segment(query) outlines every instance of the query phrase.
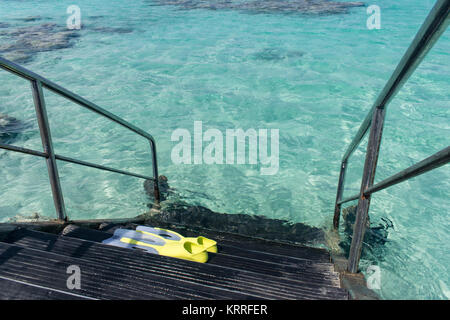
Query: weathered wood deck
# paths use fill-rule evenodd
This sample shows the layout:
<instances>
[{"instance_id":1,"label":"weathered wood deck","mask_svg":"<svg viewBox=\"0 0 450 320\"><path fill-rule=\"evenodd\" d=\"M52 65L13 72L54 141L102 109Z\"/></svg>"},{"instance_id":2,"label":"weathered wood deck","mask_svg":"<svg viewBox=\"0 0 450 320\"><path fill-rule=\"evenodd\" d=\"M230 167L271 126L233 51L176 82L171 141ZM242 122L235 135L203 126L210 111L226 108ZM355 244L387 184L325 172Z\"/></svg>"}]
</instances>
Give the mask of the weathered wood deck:
<instances>
[{"instance_id":1,"label":"weathered wood deck","mask_svg":"<svg viewBox=\"0 0 450 320\"><path fill-rule=\"evenodd\" d=\"M348 299L348 291L340 287L340 279L326 250L261 240L240 236L234 236L218 233L202 235L218 240L219 254L209 254L209 260L204 264L141 252L134 250L109 246L99 243L103 239L110 237L114 228L105 228L101 231L71 225L63 231L63 235L21 228L8 233L0 243L0 299L333 299L337 300ZM71 265L80 266L82 277L80 289L68 289L66 283L69 276L66 269Z\"/></svg>"}]
</instances>

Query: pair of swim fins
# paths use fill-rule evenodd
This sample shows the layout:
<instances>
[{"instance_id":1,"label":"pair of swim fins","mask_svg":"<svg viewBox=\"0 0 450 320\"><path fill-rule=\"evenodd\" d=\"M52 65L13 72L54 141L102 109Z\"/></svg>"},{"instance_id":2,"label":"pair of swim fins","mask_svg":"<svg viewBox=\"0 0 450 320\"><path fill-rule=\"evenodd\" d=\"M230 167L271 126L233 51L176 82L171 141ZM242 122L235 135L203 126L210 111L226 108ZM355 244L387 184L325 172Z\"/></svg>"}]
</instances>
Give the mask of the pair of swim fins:
<instances>
[{"instance_id":1,"label":"pair of swim fins","mask_svg":"<svg viewBox=\"0 0 450 320\"><path fill-rule=\"evenodd\" d=\"M139 249L144 250L150 253L168 256L203 263L208 260L208 252L217 252L217 245L216 241L201 236L197 237L184 237L178 233L170 230L145 226L138 226L136 230L120 229L115 229L113 237L103 241L102 243L126 248Z\"/></svg>"}]
</instances>

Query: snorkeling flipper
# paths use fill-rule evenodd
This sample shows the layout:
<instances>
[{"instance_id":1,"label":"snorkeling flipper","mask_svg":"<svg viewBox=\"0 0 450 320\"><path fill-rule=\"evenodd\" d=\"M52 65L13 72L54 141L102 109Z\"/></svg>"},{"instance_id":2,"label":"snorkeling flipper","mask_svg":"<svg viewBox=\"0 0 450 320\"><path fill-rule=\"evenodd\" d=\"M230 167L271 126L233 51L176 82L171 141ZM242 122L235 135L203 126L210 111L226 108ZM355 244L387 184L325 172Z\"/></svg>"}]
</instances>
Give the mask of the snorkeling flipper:
<instances>
[{"instance_id":1,"label":"snorkeling flipper","mask_svg":"<svg viewBox=\"0 0 450 320\"><path fill-rule=\"evenodd\" d=\"M106 244L128 248L139 249L144 250L150 253L168 256L193 261L203 263L208 260L208 255L205 249L201 246L189 241L181 242L169 242L157 235L152 235L125 229L116 229L112 238L104 240L103 243Z\"/></svg>"},{"instance_id":2,"label":"snorkeling flipper","mask_svg":"<svg viewBox=\"0 0 450 320\"><path fill-rule=\"evenodd\" d=\"M113 236L113 237L103 240L102 243L105 244L114 246L119 247L131 249L137 249L148 252L149 253L155 254L159 254L157 250L152 248L124 242L122 242L120 237Z\"/></svg>"},{"instance_id":3,"label":"snorkeling flipper","mask_svg":"<svg viewBox=\"0 0 450 320\"><path fill-rule=\"evenodd\" d=\"M203 247L207 252L217 253L217 242L213 240L206 238L202 236L196 237L184 237L178 233L170 230L155 227L143 226L138 226L135 230L147 235L155 235L163 238L169 242L182 242L186 241L191 242Z\"/></svg>"}]
</instances>

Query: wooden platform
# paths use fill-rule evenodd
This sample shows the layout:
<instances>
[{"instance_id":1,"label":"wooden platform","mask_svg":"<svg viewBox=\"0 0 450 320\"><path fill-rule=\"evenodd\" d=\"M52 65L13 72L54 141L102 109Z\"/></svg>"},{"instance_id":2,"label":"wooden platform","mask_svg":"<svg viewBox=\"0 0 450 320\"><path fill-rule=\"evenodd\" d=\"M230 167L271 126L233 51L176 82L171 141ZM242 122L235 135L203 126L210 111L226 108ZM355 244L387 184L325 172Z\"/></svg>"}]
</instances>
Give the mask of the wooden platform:
<instances>
[{"instance_id":1,"label":"wooden platform","mask_svg":"<svg viewBox=\"0 0 450 320\"><path fill-rule=\"evenodd\" d=\"M105 228L101 231L69 225L63 232L63 235L31 230L22 228L11 232L0 243L0 299L241 299L348 299L348 292L340 287L339 274L334 271L334 267L326 250L252 239L244 237L228 237L223 234L202 234L217 240L219 244L219 254L209 254L209 261L203 264L174 258L150 254L140 251L103 245L99 242L109 237L115 228ZM69 276L66 269L71 265L78 265L81 270L81 288L69 290L66 283Z\"/></svg>"}]
</instances>

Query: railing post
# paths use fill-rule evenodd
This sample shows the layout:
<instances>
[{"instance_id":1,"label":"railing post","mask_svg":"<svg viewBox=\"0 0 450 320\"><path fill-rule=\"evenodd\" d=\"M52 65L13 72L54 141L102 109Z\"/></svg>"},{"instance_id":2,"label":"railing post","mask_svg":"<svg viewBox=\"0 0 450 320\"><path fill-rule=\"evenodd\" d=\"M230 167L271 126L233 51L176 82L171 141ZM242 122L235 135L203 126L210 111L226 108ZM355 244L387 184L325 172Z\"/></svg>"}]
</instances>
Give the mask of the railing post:
<instances>
[{"instance_id":1,"label":"railing post","mask_svg":"<svg viewBox=\"0 0 450 320\"><path fill-rule=\"evenodd\" d=\"M159 204L160 200L159 180L158 171L158 167L156 150L156 146L154 141L153 140L149 140L151 148L152 154L153 173L154 181L154 196L156 204Z\"/></svg>"},{"instance_id":2,"label":"railing post","mask_svg":"<svg viewBox=\"0 0 450 320\"><path fill-rule=\"evenodd\" d=\"M385 110L384 106L375 108L374 112L373 112L369 139L367 147L366 156L360 191L360 195L358 203L353 233L348 262L348 271L355 274L358 270L358 267L361 254L366 225L370 203L370 196L363 196L366 189L373 185L377 164L383 129L385 114Z\"/></svg>"},{"instance_id":3,"label":"railing post","mask_svg":"<svg viewBox=\"0 0 450 320\"><path fill-rule=\"evenodd\" d=\"M335 208L333 222L333 228L337 230L339 226L339 222L341 210L341 206L338 202L342 200L342 197L344 189L345 177L347 166L347 160L346 160L341 163L339 180L338 185L336 197Z\"/></svg>"},{"instance_id":4,"label":"railing post","mask_svg":"<svg viewBox=\"0 0 450 320\"><path fill-rule=\"evenodd\" d=\"M57 214L59 220L66 220L66 215L64 202L56 161L54 150L52 142L49 124L46 109L41 82L38 80L31 80L32 89L35 108L42 142L44 151L46 153L48 173L55 207Z\"/></svg>"}]
</instances>

